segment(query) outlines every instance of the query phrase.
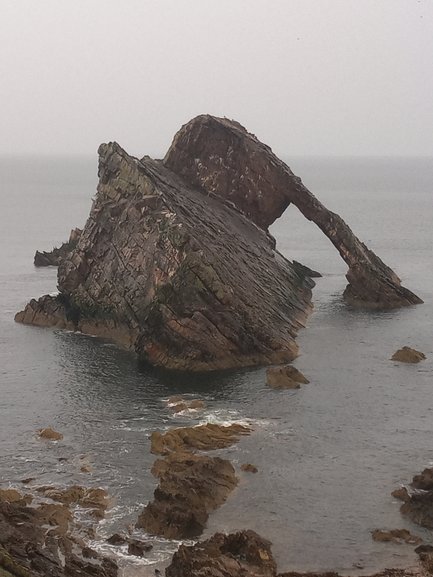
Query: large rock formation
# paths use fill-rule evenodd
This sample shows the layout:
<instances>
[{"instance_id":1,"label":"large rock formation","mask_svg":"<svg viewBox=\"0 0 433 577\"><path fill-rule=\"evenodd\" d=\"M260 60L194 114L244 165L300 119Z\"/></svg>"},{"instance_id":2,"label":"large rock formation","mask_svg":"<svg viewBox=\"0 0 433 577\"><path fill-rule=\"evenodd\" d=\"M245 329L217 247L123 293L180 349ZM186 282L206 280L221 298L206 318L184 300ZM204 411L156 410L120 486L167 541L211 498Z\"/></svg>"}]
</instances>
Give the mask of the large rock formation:
<instances>
[{"instance_id":1,"label":"large rock formation","mask_svg":"<svg viewBox=\"0 0 433 577\"><path fill-rule=\"evenodd\" d=\"M292 202L307 219L315 223L332 242L349 267L347 278L349 282L344 295L347 301L354 305L372 308L392 308L421 303L421 299L402 286L397 275L357 238L341 217L326 208L303 184L300 178L294 175L287 165L274 155L271 149L245 130L239 123L206 115L194 119L182 127L176 136L164 160L165 165L181 176L189 183L230 202L265 231L284 211Z\"/></svg>"},{"instance_id":2,"label":"large rock formation","mask_svg":"<svg viewBox=\"0 0 433 577\"><path fill-rule=\"evenodd\" d=\"M266 229L292 202L327 234L349 265L347 299L374 307L392 307L421 302L414 294L401 286L396 275L359 241L340 218L326 209L270 150L235 122L201 115L180 130L163 162L144 157L140 160L129 156L116 142L100 146L98 191L88 220L74 250L61 261L58 273L59 295L33 300L15 317L18 322L69 329L107 337L136 351L139 356L152 364L180 370L210 370L290 362L297 354L296 335L311 310L311 289L314 284L303 268L291 263L275 250L275 242Z\"/></svg>"}]
</instances>

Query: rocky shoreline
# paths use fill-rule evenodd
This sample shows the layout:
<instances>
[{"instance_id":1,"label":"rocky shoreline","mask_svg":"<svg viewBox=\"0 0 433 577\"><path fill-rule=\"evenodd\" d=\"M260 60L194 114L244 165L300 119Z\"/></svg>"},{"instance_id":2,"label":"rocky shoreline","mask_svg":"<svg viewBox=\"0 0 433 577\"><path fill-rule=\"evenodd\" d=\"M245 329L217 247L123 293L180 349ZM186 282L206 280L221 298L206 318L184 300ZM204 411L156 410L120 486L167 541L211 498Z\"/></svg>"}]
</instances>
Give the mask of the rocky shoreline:
<instances>
[{"instance_id":1,"label":"rocky shoreline","mask_svg":"<svg viewBox=\"0 0 433 577\"><path fill-rule=\"evenodd\" d=\"M95 540L100 522L113 504L105 489L75 485L64 487L37 484L37 479L22 479L24 489L0 488L0 577L61 577L86 575L98 577L118 577L120 568L112 555L102 554L89 544ZM163 456L155 461L152 471L158 482L153 498L138 516L136 527L150 534L183 541L200 538L210 513L223 503L238 484L238 474L233 464L222 456L213 456L206 453L228 448L245 435L254 435L253 428L235 423L231 425L201 425L169 429L162 433L156 431L149 438L151 453ZM338 573L326 572L303 573L291 572L279 573L273 556L271 543L254 531L244 530L229 534L218 533L194 544L181 544L164 571L167 577L338 577ZM433 468L427 468L413 478L411 483L395 490L392 496L403 501L401 512L415 523L428 528L433 528ZM390 542L415 547L420 559L418 566L405 569L386 569L370 577L412 577L433 575L433 547L406 529L376 530L372 532L372 540L385 543ZM106 540L113 547L123 547L132 558L146 557L154 545L125 533L113 535ZM37 432L42 443L62 442L62 434L47 427ZM237 465L241 474L257 473L257 468L251 464ZM142 577L154 574L143 567ZM75 514L76 509L82 512L78 519ZM174 403L172 398L167 408Z\"/></svg>"}]
</instances>

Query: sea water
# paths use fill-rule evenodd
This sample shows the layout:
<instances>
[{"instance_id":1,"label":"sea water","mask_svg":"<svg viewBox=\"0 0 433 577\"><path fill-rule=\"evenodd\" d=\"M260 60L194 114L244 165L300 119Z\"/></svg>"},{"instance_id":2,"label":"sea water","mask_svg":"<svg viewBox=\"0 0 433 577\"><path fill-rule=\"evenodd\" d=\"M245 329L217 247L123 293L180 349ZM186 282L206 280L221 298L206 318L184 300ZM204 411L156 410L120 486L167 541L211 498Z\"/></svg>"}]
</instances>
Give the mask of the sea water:
<instances>
[{"instance_id":1,"label":"sea water","mask_svg":"<svg viewBox=\"0 0 433 577\"><path fill-rule=\"evenodd\" d=\"M253 434L221 453L236 465L248 462L258 466L258 474L240 473L240 484L220 509L210 516L205 535L250 527L271 541L280 570L335 570L348 573L367 573L383 567L412 565L416 557L411 546L377 543L371 539L371 530L406 527L430 542L430 532L417 528L401 516L391 491L433 462L433 162L432 158L289 158L290 166L327 207L343 216L357 235L400 275L403 284L420 296L426 304L388 312L363 312L350 309L343 301L346 266L327 238L292 207L271 227L279 250L288 258L297 260L323 273L313 292L315 310L299 336L300 355L295 364L312 382L295 391L275 391L266 387L264 369L194 376L175 375L140 367L133 355L99 339L77 334L14 324L13 317L31 299L56 290L56 268L33 268L34 250L48 250L66 240L71 228L84 226L96 188L96 158L6 157L0 159L0 484L20 487L20 479L35 476L37 484L80 484L107 487L114 505L100 528L96 546L115 552L102 544L105 536L132 526L143 506L151 499L156 484L150 472L154 458L149 451L149 434L154 430L206 422L249 422L254 428ZM155 547L146 560L128 561L127 574L164 565L179 544L154 538ZM174 415L164 401L173 393L206 400L205 411ZM418 365L402 365L390 360L392 353L405 344L425 352L427 359ZM50 425L65 435L61 443L40 442L34 431ZM84 463L91 473L80 472Z\"/></svg>"}]
</instances>

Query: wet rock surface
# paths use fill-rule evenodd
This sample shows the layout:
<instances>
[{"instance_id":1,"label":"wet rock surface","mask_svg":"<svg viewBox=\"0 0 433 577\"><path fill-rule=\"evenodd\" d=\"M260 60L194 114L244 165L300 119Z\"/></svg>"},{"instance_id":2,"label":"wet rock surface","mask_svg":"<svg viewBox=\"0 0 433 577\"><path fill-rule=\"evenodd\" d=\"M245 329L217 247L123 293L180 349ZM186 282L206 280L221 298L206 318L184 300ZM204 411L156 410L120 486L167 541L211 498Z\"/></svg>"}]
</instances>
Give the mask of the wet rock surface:
<instances>
[{"instance_id":1,"label":"wet rock surface","mask_svg":"<svg viewBox=\"0 0 433 577\"><path fill-rule=\"evenodd\" d=\"M266 381L268 386L275 389L295 389L300 388L300 384L308 384L309 382L303 374L297 369L291 365L287 365L285 366L268 368L266 372Z\"/></svg>"},{"instance_id":2,"label":"wet rock surface","mask_svg":"<svg viewBox=\"0 0 433 577\"><path fill-rule=\"evenodd\" d=\"M433 468L426 468L420 474L415 475L409 487L409 492L406 488L406 495L401 491L401 497L404 502L400 509L401 513L409 518L417 524L433 530Z\"/></svg>"},{"instance_id":3,"label":"wet rock surface","mask_svg":"<svg viewBox=\"0 0 433 577\"><path fill-rule=\"evenodd\" d=\"M117 577L117 566L115 562L100 555L95 551L91 550L73 530L73 518L70 510L66 504L45 502L29 505L24 495L21 499L7 500L0 500L0 574L22 577L77 577L81 575L93 575L97 577Z\"/></svg>"},{"instance_id":4,"label":"wet rock surface","mask_svg":"<svg viewBox=\"0 0 433 577\"><path fill-rule=\"evenodd\" d=\"M407 346L404 347L396 351L391 358L391 360L407 363L417 363L421 361L426 359L425 354L421 352Z\"/></svg>"},{"instance_id":5,"label":"wet rock surface","mask_svg":"<svg viewBox=\"0 0 433 577\"><path fill-rule=\"evenodd\" d=\"M170 429L166 433L154 432L151 436L151 452L154 454L166 455L173 452L179 451L200 450L205 451L226 448L238 442L241 437L250 434L252 430L250 427L235 423L227 426L209 423L199 426Z\"/></svg>"},{"instance_id":6,"label":"wet rock surface","mask_svg":"<svg viewBox=\"0 0 433 577\"><path fill-rule=\"evenodd\" d=\"M236 486L238 481L233 467L229 461L218 457L211 457L177 452L156 461L151 472L158 478L159 483L154 493L154 500L148 504L138 518L137 527L143 529L149 533L173 539L185 539L197 537L202 533L210 512L222 505Z\"/></svg>"},{"instance_id":7,"label":"wet rock surface","mask_svg":"<svg viewBox=\"0 0 433 577\"><path fill-rule=\"evenodd\" d=\"M57 431L56 431L50 427L46 428L43 428L38 431L38 436L42 439L50 440L55 441L59 441L63 439L63 434Z\"/></svg>"},{"instance_id":8,"label":"wet rock surface","mask_svg":"<svg viewBox=\"0 0 433 577\"><path fill-rule=\"evenodd\" d=\"M271 543L250 530L227 535L220 533L215 534L209 539L192 546L181 545L174 555L171 563L166 570L166 577L204 576L209 577L276 577L276 565L271 552Z\"/></svg>"},{"instance_id":9,"label":"wet rock surface","mask_svg":"<svg viewBox=\"0 0 433 577\"><path fill-rule=\"evenodd\" d=\"M402 543L413 544L418 544L422 543L422 539L419 537L411 533L407 529L403 529L383 530L377 529L372 532L372 540L379 542L392 542L400 544Z\"/></svg>"},{"instance_id":10,"label":"wet rock surface","mask_svg":"<svg viewBox=\"0 0 433 577\"><path fill-rule=\"evenodd\" d=\"M421 299L401 285L399 277L358 239L340 216L328 210L303 184L300 178L294 175L288 166L273 154L272 150L247 131L239 123L223 118L216 118L209 115L202 115L190 121L177 133L164 161L165 165L185 179L190 184L233 205L250 219L265 230L278 218L292 202L306 218L316 224L335 246L349 267L347 277L349 284L344 294L345 298L351 305L376 309L385 309L421 303Z\"/></svg>"}]
</instances>

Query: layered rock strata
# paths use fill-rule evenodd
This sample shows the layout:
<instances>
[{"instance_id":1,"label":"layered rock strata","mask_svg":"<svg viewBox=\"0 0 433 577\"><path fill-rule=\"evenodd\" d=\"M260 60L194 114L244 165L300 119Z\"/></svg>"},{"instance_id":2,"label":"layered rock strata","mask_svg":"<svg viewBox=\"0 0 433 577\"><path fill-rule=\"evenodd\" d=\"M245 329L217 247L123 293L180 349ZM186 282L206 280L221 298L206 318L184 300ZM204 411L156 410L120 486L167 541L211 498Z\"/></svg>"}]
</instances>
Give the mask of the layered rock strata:
<instances>
[{"instance_id":1,"label":"layered rock strata","mask_svg":"<svg viewBox=\"0 0 433 577\"><path fill-rule=\"evenodd\" d=\"M316 224L335 246L349 267L347 278L349 282L344 294L346 300L353 305L378 309L386 309L421 303L421 299L401 285L399 277L358 239L340 216L330 211L305 187L300 178L265 145L238 123L224 118L217 118L203 114L183 126L176 136L164 160L165 165L185 179L190 184L198 187L206 193L223 199L231 203L256 224L265 230L279 217L292 202L306 218Z\"/></svg>"},{"instance_id":2,"label":"layered rock strata","mask_svg":"<svg viewBox=\"0 0 433 577\"><path fill-rule=\"evenodd\" d=\"M50 502L34 503L30 495L21 495L17 490L13 493L4 491L0 496L0 575L7 577L77 577L81 575L92 575L96 577L116 577L118 573L116 563L88 548L73 528L74 524L71 511L66 503ZM70 503L79 501L75 490L74 499ZM83 495L87 492L83 489Z\"/></svg>"},{"instance_id":3,"label":"layered rock strata","mask_svg":"<svg viewBox=\"0 0 433 577\"><path fill-rule=\"evenodd\" d=\"M273 239L243 215L217 198L208 196L186 184L160 162L145 158L140 161L130 156L116 143L100 146L98 191L89 218L74 250L61 262L58 272L59 296L44 296L38 301L32 300L22 312L16 315L16 320L23 323L64 328L107 337L133 350L150 364L183 370L210 370L285 362L294 359L298 349L294 339L311 309L311 289L314 283L275 250Z\"/></svg>"},{"instance_id":4,"label":"layered rock strata","mask_svg":"<svg viewBox=\"0 0 433 577\"><path fill-rule=\"evenodd\" d=\"M270 149L236 122L209 116L199 116L180 129L163 161L130 157L117 143L103 144L99 150L99 185L89 218L73 250L61 258L58 273L59 295L33 300L16 317L17 322L75 330L108 338L132 350L149 363L171 369L201 371L290 362L297 354L296 335L311 310L312 271L285 259L275 248L275 241L266 230L292 202L328 236L349 266L345 296L350 303L375 308L390 308L422 302L419 298L401 285L397 275L356 238L340 217L326 209L290 170Z\"/></svg>"},{"instance_id":5,"label":"layered rock strata","mask_svg":"<svg viewBox=\"0 0 433 577\"><path fill-rule=\"evenodd\" d=\"M172 539L188 539L197 537L202 533L210 513L222 505L238 482L233 466L228 460L217 457L212 457L177 452L169 455L164 459L159 459L153 464L152 473L160 481L154 493L154 499L144 509L137 520L137 526L149 533Z\"/></svg>"}]
</instances>

